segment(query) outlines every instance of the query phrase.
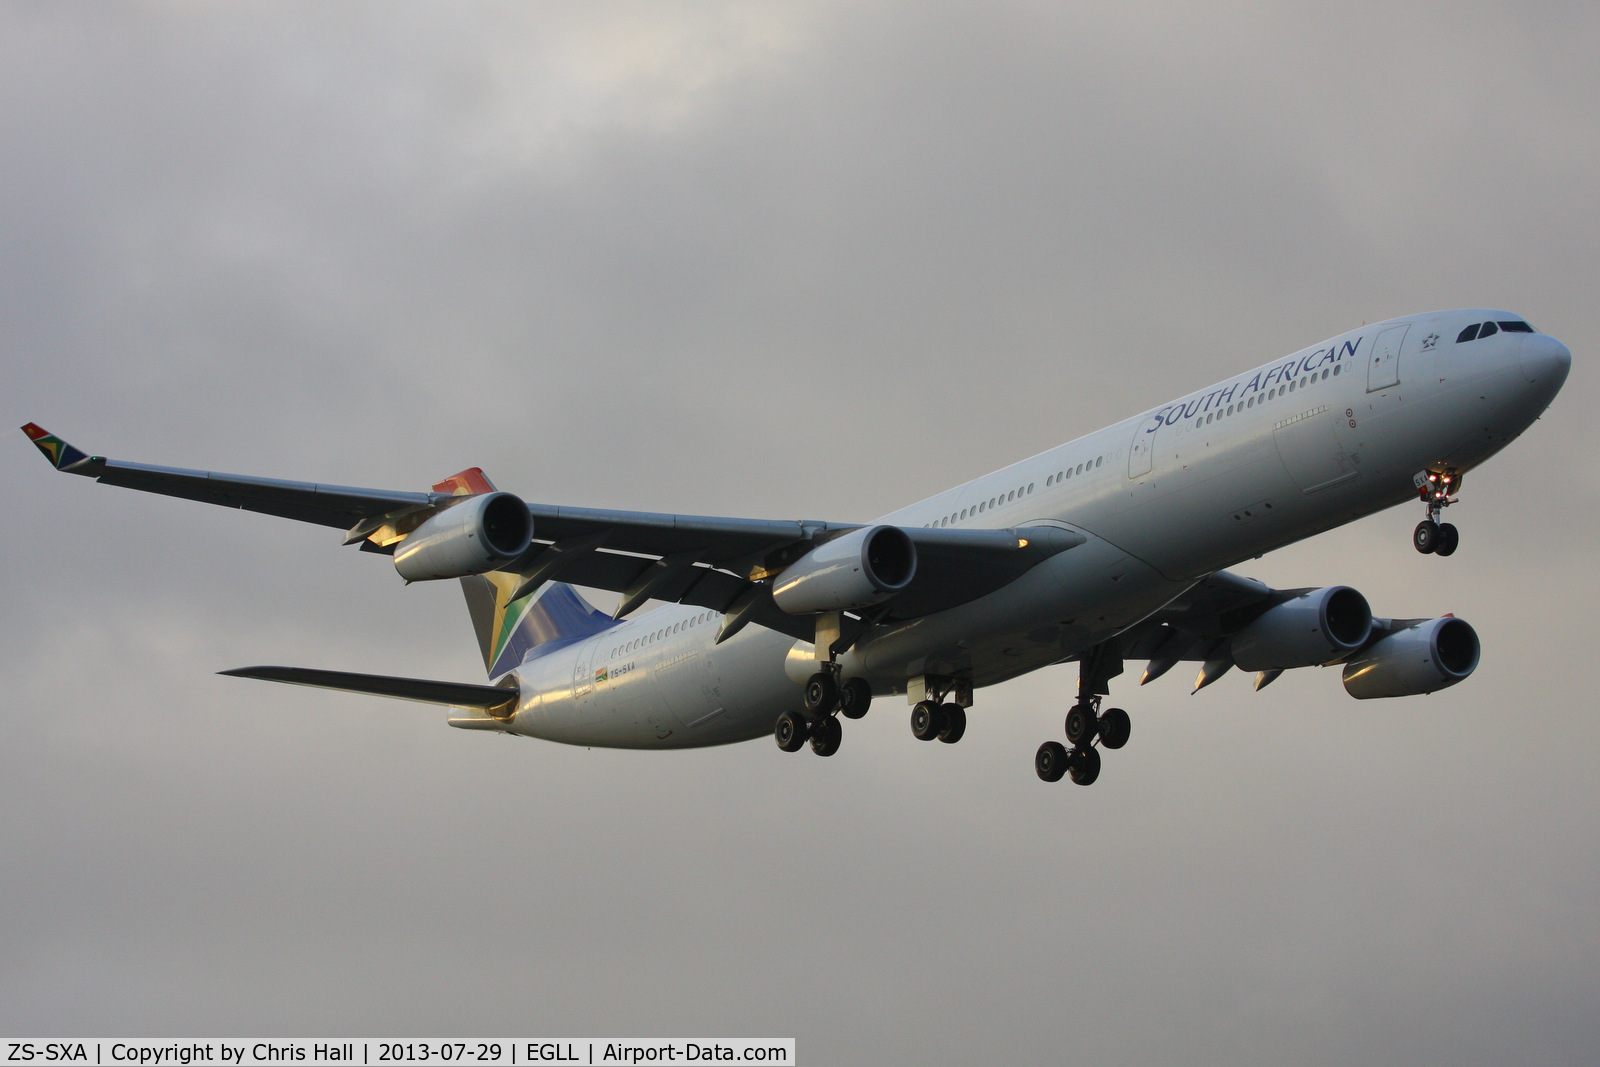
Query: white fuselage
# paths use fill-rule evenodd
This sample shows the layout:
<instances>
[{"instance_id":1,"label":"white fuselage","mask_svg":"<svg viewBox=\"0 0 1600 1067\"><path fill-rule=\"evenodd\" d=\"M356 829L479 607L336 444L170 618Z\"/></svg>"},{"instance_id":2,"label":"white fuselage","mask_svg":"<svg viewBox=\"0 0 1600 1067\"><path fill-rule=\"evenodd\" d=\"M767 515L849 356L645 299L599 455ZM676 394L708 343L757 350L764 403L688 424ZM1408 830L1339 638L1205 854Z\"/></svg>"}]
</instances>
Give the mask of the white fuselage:
<instances>
[{"instance_id":1,"label":"white fuselage","mask_svg":"<svg viewBox=\"0 0 1600 1067\"><path fill-rule=\"evenodd\" d=\"M1364 327L1155 408L880 518L889 525L983 528L1053 525L1086 534L1087 542L1050 558L1008 586L952 610L869 631L840 660L845 676L866 677L878 694L904 692L908 679L927 674L970 676L978 687L1065 660L1146 618L1212 572L1418 496L1412 476L1430 466L1468 471L1501 449L1537 419L1564 382L1571 353L1543 334L1507 333L1458 345L1454 339L1468 323L1517 318L1502 311L1462 310L1425 314ZM678 605L652 610L567 649L529 661L517 672L523 699L506 731L573 744L619 747L689 747L745 740L769 734L778 715L795 707L799 684L816 668L810 644L752 625L718 646L719 613Z\"/></svg>"}]
</instances>

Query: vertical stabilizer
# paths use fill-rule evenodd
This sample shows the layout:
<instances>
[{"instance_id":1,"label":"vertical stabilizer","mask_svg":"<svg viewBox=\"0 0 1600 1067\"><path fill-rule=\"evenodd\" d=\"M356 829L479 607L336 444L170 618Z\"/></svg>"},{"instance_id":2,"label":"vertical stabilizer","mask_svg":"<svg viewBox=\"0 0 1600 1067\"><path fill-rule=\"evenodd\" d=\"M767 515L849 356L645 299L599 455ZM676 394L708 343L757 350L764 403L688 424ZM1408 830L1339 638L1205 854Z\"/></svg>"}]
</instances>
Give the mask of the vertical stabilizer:
<instances>
[{"instance_id":1,"label":"vertical stabilizer","mask_svg":"<svg viewBox=\"0 0 1600 1067\"><path fill-rule=\"evenodd\" d=\"M616 625L615 621L586 602L571 585L550 582L514 601L510 599L522 581L522 576L505 571L461 578L469 613L488 674L493 679L515 668L535 650L553 651ZM495 488L481 469L473 467L434 484L433 491L460 496L493 492Z\"/></svg>"},{"instance_id":2,"label":"vertical stabilizer","mask_svg":"<svg viewBox=\"0 0 1600 1067\"><path fill-rule=\"evenodd\" d=\"M610 616L594 608L570 585L553 581L516 600L508 600L522 580L520 574L495 572L461 580L488 674L493 679L517 667L532 654L546 654L618 625Z\"/></svg>"}]
</instances>

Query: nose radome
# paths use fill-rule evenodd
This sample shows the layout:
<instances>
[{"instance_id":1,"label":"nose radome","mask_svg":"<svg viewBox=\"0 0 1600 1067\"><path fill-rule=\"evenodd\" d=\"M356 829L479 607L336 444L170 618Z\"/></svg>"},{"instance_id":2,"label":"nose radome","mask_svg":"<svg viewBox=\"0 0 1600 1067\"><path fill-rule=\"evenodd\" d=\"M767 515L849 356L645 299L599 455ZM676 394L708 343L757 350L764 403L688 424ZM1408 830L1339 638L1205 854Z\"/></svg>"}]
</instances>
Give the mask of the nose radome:
<instances>
[{"instance_id":1,"label":"nose radome","mask_svg":"<svg viewBox=\"0 0 1600 1067\"><path fill-rule=\"evenodd\" d=\"M1569 373L1571 364L1571 352L1567 346L1554 338L1543 334L1531 334L1521 338L1521 365L1527 381L1531 383L1542 383L1559 390Z\"/></svg>"}]
</instances>

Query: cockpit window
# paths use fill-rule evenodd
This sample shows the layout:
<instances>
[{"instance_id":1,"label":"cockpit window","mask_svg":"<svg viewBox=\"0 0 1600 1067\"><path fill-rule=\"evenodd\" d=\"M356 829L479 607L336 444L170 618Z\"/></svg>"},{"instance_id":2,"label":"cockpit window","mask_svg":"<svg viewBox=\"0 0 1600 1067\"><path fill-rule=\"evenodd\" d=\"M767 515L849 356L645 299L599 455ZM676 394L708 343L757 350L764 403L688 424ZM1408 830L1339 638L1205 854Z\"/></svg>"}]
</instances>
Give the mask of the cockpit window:
<instances>
[{"instance_id":1,"label":"cockpit window","mask_svg":"<svg viewBox=\"0 0 1600 1067\"><path fill-rule=\"evenodd\" d=\"M1503 321L1498 323L1500 329L1506 332L1531 333L1535 332L1529 323L1521 321Z\"/></svg>"},{"instance_id":2,"label":"cockpit window","mask_svg":"<svg viewBox=\"0 0 1600 1067\"><path fill-rule=\"evenodd\" d=\"M1480 339L1488 337L1498 332L1498 328L1494 322L1487 322L1483 324L1479 335Z\"/></svg>"},{"instance_id":3,"label":"cockpit window","mask_svg":"<svg viewBox=\"0 0 1600 1067\"><path fill-rule=\"evenodd\" d=\"M1471 341L1477 338L1480 324L1475 323L1462 330L1457 339L1457 343L1463 343Z\"/></svg>"}]
</instances>

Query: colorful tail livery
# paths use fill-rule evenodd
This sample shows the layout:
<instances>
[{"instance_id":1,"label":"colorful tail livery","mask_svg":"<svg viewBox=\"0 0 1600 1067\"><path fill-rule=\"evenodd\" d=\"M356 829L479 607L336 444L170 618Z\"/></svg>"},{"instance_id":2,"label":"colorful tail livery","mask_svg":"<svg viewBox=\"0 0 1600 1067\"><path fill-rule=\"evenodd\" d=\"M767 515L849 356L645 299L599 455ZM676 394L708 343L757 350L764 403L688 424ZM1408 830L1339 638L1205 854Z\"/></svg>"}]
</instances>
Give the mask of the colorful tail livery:
<instances>
[{"instance_id":1,"label":"colorful tail livery","mask_svg":"<svg viewBox=\"0 0 1600 1067\"><path fill-rule=\"evenodd\" d=\"M509 599L520 581L519 575L498 572L461 579L489 678L497 678L518 667L524 660L553 652L619 624L592 606L570 585L553 581L514 601Z\"/></svg>"}]
</instances>

